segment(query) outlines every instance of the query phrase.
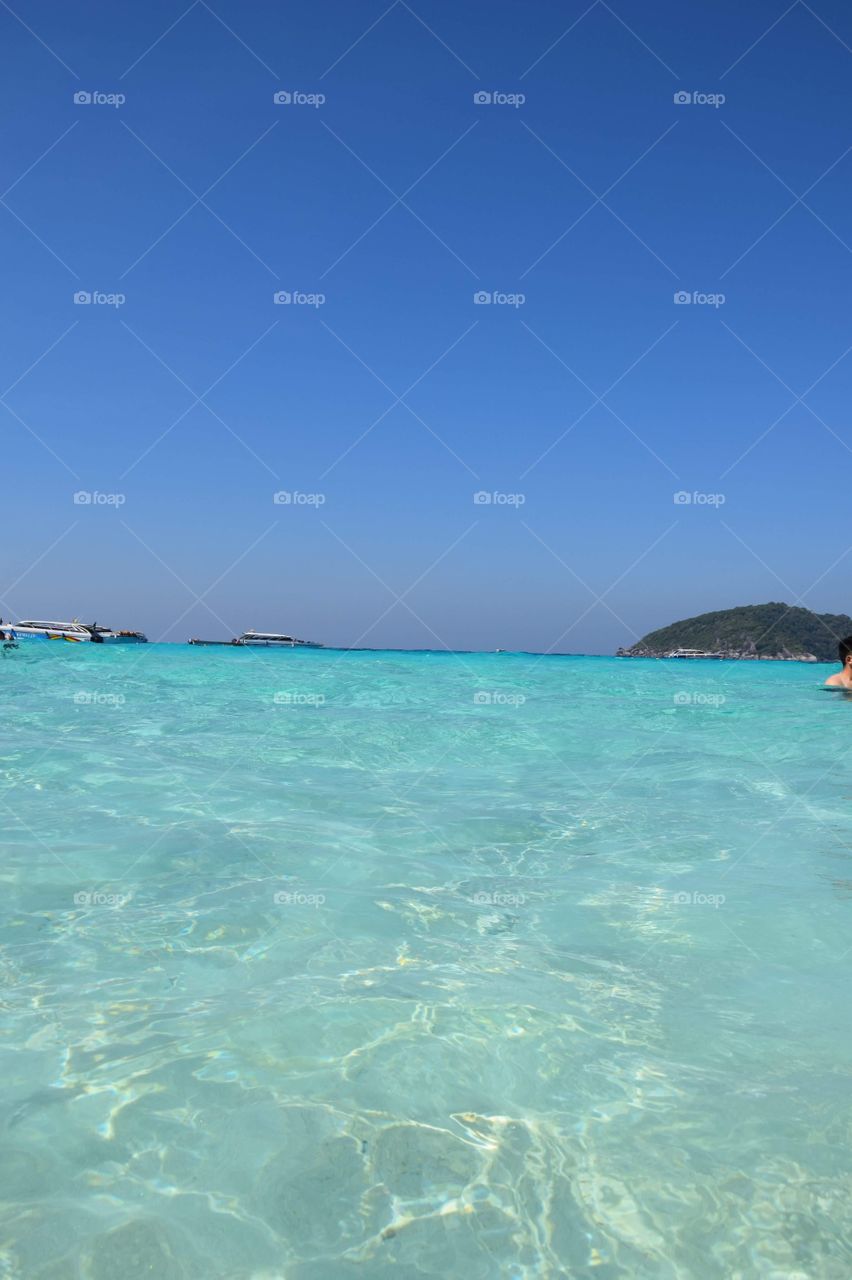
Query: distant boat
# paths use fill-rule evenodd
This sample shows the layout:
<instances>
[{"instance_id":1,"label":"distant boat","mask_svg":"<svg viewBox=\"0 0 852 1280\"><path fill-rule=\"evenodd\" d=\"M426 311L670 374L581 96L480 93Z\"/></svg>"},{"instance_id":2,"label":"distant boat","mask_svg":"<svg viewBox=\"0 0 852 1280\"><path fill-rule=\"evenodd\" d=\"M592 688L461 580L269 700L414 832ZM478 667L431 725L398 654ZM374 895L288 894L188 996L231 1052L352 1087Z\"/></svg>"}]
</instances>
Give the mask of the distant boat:
<instances>
[{"instance_id":1,"label":"distant boat","mask_svg":"<svg viewBox=\"0 0 852 1280\"><path fill-rule=\"evenodd\" d=\"M697 649L683 648L679 648L666 653L665 657L669 659L673 658L686 659L721 659L723 654L716 652L701 651Z\"/></svg>"},{"instance_id":2,"label":"distant boat","mask_svg":"<svg viewBox=\"0 0 852 1280\"><path fill-rule=\"evenodd\" d=\"M244 632L234 643L247 646L306 647L320 648L324 646L318 642L308 641L277 633L267 633L249 630Z\"/></svg>"},{"instance_id":3,"label":"distant boat","mask_svg":"<svg viewBox=\"0 0 852 1280\"><path fill-rule=\"evenodd\" d=\"M110 628L99 626L95 623L87 627L94 641L113 644L119 643L124 644L133 644L148 643L147 638L143 633L136 631L122 630L116 631Z\"/></svg>"},{"instance_id":4,"label":"distant boat","mask_svg":"<svg viewBox=\"0 0 852 1280\"><path fill-rule=\"evenodd\" d=\"M303 647L320 648L324 647L321 643L312 641L304 640L280 633L267 633L249 630L244 632L238 637L229 641L192 638L187 642L192 645L203 646L276 647Z\"/></svg>"}]
</instances>

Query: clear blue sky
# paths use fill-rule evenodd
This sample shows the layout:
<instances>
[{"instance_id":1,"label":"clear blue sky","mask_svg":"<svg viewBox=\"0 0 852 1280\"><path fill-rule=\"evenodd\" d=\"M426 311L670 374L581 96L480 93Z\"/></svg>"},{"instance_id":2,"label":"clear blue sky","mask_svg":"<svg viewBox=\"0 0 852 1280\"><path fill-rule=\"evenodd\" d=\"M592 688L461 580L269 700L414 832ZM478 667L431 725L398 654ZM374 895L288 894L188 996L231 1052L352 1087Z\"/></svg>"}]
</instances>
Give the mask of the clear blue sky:
<instances>
[{"instance_id":1,"label":"clear blue sky","mask_svg":"<svg viewBox=\"0 0 852 1280\"><path fill-rule=\"evenodd\" d=\"M49 614L144 628L152 637L225 636L249 626L287 629L334 644L607 651L675 618L742 603L782 599L829 611L852 610L848 525L852 384L852 10L835 0L690 3L556 0L303 0L297 3L155 0L143 5L16 0L0 8L3 303L0 367L5 526L0 569L3 617ZM323 305L273 303L276 291L325 295ZM125 296L123 304L74 304L75 291ZM323 505L273 503L276 491L324 496ZM522 305L474 303L476 291L526 297ZM724 303L675 304L675 291L725 296ZM673 502L679 491L724 496L724 504ZM121 495L123 504L73 502L76 492ZM523 496L524 502L474 503L475 491ZM74 103L78 94L124 95L124 103ZM725 103L673 101L676 92L725 96ZM280 92L326 96L323 103L273 101ZM477 92L526 98L477 104Z\"/></svg>"}]
</instances>

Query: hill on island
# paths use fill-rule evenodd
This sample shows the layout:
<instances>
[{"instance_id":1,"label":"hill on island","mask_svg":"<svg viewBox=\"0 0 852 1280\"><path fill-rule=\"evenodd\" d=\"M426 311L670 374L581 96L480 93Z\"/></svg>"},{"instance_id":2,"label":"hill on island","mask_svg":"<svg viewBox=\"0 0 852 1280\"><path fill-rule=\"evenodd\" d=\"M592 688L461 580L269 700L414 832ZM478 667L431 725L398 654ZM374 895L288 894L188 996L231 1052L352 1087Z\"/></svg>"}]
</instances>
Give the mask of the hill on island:
<instances>
[{"instance_id":1,"label":"hill on island","mask_svg":"<svg viewBox=\"0 0 852 1280\"><path fill-rule=\"evenodd\" d=\"M689 648L721 654L726 658L836 661L838 641L852 633L852 617L842 614L816 614L802 607L772 602L707 613L675 623L650 633L635 645L618 651L620 656L660 657L678 648Z\"/></svg>"}]
</instances>

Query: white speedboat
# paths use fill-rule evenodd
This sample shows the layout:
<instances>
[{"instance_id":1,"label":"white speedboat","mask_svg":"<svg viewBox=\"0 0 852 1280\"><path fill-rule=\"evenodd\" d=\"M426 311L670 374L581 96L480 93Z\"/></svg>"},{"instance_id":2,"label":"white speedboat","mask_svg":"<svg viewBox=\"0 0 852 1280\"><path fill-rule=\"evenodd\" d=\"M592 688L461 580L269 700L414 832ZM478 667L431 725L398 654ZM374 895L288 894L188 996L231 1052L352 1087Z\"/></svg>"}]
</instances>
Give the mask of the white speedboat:
<instances>
[{"instance_id":1,"label":"white speedboat","mask_svg":"<svg viewBox=\"0 0 852 1280\"><path fill-rule=\"evenodd\" d=\"M248 630L235 640L235 644L248 646L281 647L323 647L319 642L308 641L277 633L266 633L253 630Z\"/></svg>"},{"instance_id":2,"label":"white speedboat","mask_svg":"<svg viewBox=\"0 0 852 1280\"><path fill-rule=\"evenodd\" d=\"M16 639L53 640L75 642L91 642L93 637L88 628L77 621L62 622L25 620L15 623L0 623L0 629L5 634L12 633Z\"/></svg>"},{"instance_id":3,"label":"white speedboat","mask_svg":"<svg viewBox=\"0 0 852 1280\"><path fill-rule=\"evenodd\" d=\"M691 659L721 659L722 655L720 653L703 651L689 648L680 648L670 652L665 655L666 658Z\"/></svg>"}]
</instances>

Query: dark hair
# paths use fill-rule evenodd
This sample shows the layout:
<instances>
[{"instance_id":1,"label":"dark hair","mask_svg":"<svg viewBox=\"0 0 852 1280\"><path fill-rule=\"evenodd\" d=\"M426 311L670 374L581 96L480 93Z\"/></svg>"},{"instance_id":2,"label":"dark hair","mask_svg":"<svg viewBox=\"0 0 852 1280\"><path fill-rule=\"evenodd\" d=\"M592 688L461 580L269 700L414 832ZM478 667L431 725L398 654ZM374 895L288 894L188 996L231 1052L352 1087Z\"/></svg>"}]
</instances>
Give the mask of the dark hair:
<instances>
[{"instance_id":1,"label":"dark hair","mask_svg":"<svg viewBox=\"0 0 852 1280\"><path fill-rule=\"evenodd\" d=\"M839 642L838 651L839 661L845 666L848 658L852 656L852 636L848 636Z\"/></svg>"}]
</instances>

